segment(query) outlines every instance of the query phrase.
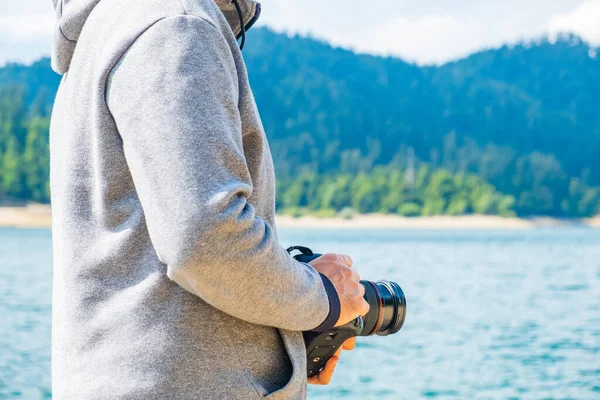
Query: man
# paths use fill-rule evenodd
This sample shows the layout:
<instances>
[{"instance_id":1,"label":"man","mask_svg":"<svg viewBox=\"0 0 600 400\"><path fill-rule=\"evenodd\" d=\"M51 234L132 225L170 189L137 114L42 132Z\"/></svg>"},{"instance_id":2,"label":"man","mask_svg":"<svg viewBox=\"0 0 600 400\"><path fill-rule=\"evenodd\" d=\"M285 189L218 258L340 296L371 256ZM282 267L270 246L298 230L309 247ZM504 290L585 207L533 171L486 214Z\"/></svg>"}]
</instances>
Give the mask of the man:
<instances>
[{"instance_id":1,"label":"man","mask_svg":"<svg viewBox=\"0 0 600 400\"><path fill-rule=\"evenodd\" d=\"M296 399L306 398L306 355L301 331L316 329L327 330L368 312L359 278L347 256L329 254L306 266L293 260L277 242L274 220L274 177L271 156L236 40L256 19L261 8L251 0L61 0L53 0L58 15L52 61L55 71L64 75L56 99L51 126L51 182L54 238L53 395L55 400L72 399ZM311 383L328 383L337 360L336 356Z\"/></svg>"}]
</instances>

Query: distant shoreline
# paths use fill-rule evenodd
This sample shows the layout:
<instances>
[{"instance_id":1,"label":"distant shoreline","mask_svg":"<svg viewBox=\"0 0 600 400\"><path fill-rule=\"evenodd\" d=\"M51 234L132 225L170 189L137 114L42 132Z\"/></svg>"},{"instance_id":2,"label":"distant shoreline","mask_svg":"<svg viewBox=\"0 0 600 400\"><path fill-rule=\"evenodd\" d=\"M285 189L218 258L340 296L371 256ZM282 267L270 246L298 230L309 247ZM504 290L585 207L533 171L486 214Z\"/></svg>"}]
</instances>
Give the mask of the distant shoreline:
<instances>
[{"instance_id":1,"label":"distant shoreline","mask_svg":"<svg viewBox=\"0 0 600 400\"><path fill-rule=\"evenodd\" d=\"M345 228L374 229L392 228L397 229L419 229L442 230L465 229L496 229L519 230L546 227L571 226L600 227L600 218L586 219L560 219L547 217L525 218L506 218L495 216L478 215L414 217L409 218L393 215L369 214L367 215L358 215L351 219L333 218L319 218L308 216L297 218L286 216L277 216L277 228L310 228L321 229L334 228L341 229Z\"/></svg>"},{"instance_id":2,"label":"distant shoreline","mask_svg":"<svg viewBox=\"0 0 600 400\"><path fill-rule=\"evenodd\" d=\"M455 229L502 229L513 230L532 229L540 227L575 226L595 227L600 228L600 217L589 219L561 219L545 217L527 218L504 218L496 216L473 215L459 216L438 216L409 218L394 215L372 214L356 215L352 219L334 218L319 218L312 216L307 216L296 218L285 215L278 215L276 219L278 227L285 228L344 229L342 228L376 229L380 228L450 230ZM46 205L31 204L26 206L0 206L0 227L27 228L51 228L51 213L50 206Z\"/></svg>"},{"instance_id":3,"label":"distant shoreline","mask_svg":"<svg viewBox=\"0 0 600 400\"><path fill-rule=\"evenodd\" d=\"M7 227L16 228L50 228L52 223L51 220L51 211L49 205L33 204L23 206L0 206L0 227L7 228Z\"/></svg>"}]
</instances>

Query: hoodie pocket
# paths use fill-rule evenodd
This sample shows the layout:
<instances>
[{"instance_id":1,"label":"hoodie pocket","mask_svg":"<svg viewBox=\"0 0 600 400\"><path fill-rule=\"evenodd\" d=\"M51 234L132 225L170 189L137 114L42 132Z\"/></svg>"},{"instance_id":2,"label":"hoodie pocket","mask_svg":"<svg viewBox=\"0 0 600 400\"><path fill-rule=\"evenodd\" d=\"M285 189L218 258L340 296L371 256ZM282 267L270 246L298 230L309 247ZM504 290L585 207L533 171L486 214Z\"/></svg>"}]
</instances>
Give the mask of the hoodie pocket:
<instances>
[{"instance_id":1,"label":"hoodie pocket","mask_svg":"<svg viewBox=\"0 0 600 400\"><path fill-rule=\"evenodd\" d=\"M296 373L298 361L298 351L305 351L301 332L293 332L283 331L270 327L238 322L238 325L235 330L235 335L230 336L230 340L228 348L228 353L235 364L234 368L239 372L256 394L261 399L276 393L291 393L286 399L294 399L301 398L296 395L295 390L288 389L299 379ZM302 346L298 347L301 341Z\"/></svg>"},{"instance_id":2,"label":"hoodie pocket","mask_svg":"<svg viewBox=\"0 0 600 400\"><path fill-rule=\"evenodd\" d=\"M279 332L283 341L288 357L291 363L292 371L291 377L285 386L265 396L264 399L273 400L299 400L306 399L307 394L306 358L306 351L302 333L298 332L288 331L279 329Z\"/></svg>"}]
</instances>

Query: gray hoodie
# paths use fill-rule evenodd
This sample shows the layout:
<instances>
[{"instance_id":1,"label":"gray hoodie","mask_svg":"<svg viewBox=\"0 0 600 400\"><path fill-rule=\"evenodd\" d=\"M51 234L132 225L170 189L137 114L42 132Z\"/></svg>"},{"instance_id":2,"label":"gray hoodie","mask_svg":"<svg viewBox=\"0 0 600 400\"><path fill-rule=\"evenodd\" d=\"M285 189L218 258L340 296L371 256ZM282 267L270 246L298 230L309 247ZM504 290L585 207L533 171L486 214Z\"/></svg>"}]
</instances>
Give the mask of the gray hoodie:
<instances>
[{"instance_id":1,"label":"gray hoodie","mask_svg":"<svg viewBox=\"0 0 600 400\"><path fill-rule=\"evenodd\" d=\"M332 285L311 267L294 261L278 243L274 221L274 175L271 156L236 39L242 29L235 7L226 0L54 0L58 18L52 62L56 71L64 75L56 98L51 125L51 180L54 252L53 344L53 396L55 400L122 399L300 399L306 396L305 348L300 331L318 327L328 329L337 319ZM257 18L258 5L249 0L240 0L245 26Z\"/></svg>"}]
</instances>

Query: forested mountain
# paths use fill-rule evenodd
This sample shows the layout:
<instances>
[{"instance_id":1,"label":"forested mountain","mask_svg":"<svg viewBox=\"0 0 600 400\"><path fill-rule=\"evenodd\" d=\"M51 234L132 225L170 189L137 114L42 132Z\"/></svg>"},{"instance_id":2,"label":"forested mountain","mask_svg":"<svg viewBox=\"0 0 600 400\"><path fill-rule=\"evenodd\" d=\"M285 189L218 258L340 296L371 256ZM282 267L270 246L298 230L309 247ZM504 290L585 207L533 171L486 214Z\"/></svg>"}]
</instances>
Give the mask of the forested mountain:
<instances>
[{"instance_id":1,"label":"forested mountain","mask_svg":"<svg viewBox=\"0 0 600 400\"><path fill-rule=\"evenodd\" d=\"M0 69L0 204L9 201L31 200L42 202L49 202L49 193L48 176L49 172L48 135L49 118L52 104L60 79L51 69L48 59L43 59L29 66L10 64Z\"/></svg>"},{"instance_id":2,"label":"forested mountain","mask_svg":"<svg viewBox=\"0 0 600 400\"><path fill-rule=\"evenodd\" d=\"M528 215L587 216L599 212L600 192L600 80L600 57L585 43L575 36L563 36L553 43L546 40L485 51L440 67L419 67L396 58L359 55L309 38L281 35L263 28L250 31L244 54L255 96L271 145L280 182L278 198L280 207L335 211L348 206L363 212L374 211L397 212L408 215L473 212ZM0 70L0 198L31 198L44 201L43 190L32 190L31 185L40 180L40 163L29 167L33 152L45 160L43 141L46 133L27 134L47 124L48 109L59 81L45 58L32 66L8 65Z\"/></svg>"}]
</instances>

